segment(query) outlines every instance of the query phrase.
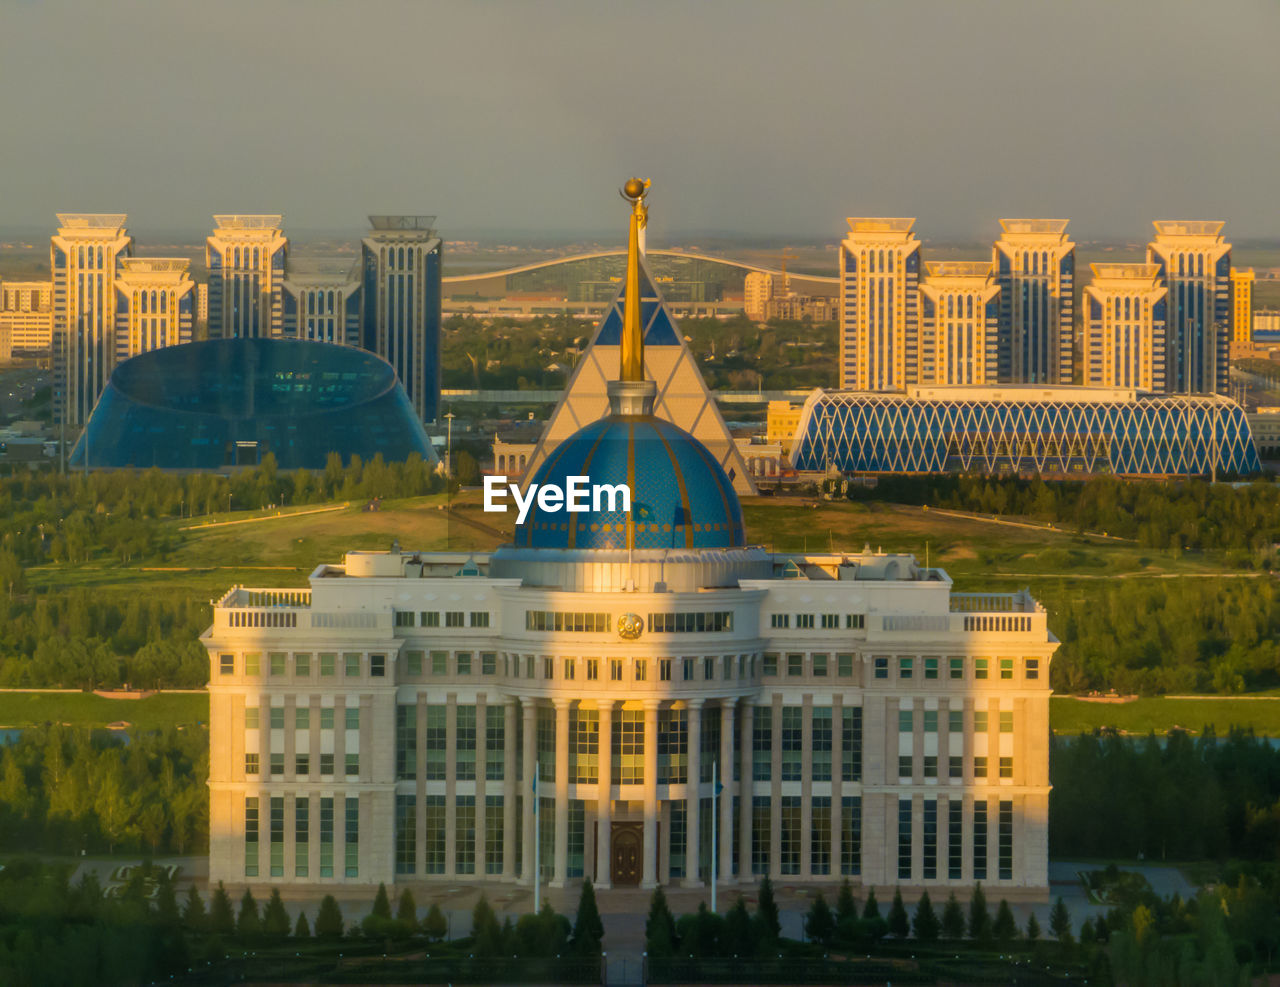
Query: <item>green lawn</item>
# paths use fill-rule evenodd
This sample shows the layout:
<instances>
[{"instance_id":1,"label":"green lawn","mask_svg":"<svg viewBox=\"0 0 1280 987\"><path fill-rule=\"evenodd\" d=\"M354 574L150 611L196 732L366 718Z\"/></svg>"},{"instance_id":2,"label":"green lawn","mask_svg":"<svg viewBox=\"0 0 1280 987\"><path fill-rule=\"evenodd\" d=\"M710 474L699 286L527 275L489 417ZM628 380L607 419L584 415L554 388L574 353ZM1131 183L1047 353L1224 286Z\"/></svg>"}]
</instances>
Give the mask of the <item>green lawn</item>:
<instances>
[{"instance_id":1,"label":"green lawn","mask_svg":"<svg viewBox=\"0 0 1280 987\"><path fill-rule=\"evenodd\" d=\"M1164 733L1173 727L1181 727L1197 734L1209 723L1220 737L1233 726L1252 727L1259 735L1280 736L1280 698L1263 698L1197 697L1188 699L1168 698L1144 698L1125 703L1096 703L1065 696L1051 698L1051 728L1059 734L1076 734L1102 727L1113 727L1130 734Z\"/></svg>"},{"instance_id":2,"label":"green lawn","mask_svg":"<svg viewBox=\"0 0 1280 987\"><path fill-rule=\"evenodd\" d=\"M209 714L208 694L162 693L142 699L108 699L89 693L50 693L0 692L0 727L25 727L54 722L100 727L123 720L146 731L177 725L207 723Z\"/></svg>"}]
</instances>

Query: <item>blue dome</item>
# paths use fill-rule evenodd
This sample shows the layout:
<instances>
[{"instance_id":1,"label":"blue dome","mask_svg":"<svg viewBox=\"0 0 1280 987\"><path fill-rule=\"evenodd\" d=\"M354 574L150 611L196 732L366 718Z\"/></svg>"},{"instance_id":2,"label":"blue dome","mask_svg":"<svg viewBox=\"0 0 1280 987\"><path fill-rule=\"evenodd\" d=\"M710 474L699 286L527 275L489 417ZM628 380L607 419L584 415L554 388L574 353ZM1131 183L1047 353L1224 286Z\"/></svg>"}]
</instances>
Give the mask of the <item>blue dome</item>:
<instances>
[{"instance_id":1,"label":"blue dome","mask_svg":"<svg viewBox=\"0 0 1280 987\"><path fill-rule=\"evenodd\" d=\"M705 447L685 430L657 417L613 415L586 426L560 444L537 470L531 482L566 487L569 476L587 476L589 484L629 484L632 512L602 510L573 513L540 511L535 503L524 522L516 527L513 544L518 547L566 549L627 549L627 522L635 523L634 549L726 549L746 544L742 511L728 475ZM609 507L606 497L599 506Z\"/></svg>"}]
</instances>

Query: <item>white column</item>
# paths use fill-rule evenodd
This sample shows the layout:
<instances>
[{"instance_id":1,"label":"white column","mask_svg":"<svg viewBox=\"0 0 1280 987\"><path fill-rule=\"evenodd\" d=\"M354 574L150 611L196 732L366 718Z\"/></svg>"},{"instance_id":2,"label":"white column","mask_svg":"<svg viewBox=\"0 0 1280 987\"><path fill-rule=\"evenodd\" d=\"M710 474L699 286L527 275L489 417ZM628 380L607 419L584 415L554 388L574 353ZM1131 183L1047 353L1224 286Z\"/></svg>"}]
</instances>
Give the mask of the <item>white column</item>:
<instances>
[{"instance_id":1,"label":"white column","mask_svg":"<svg viewBox=\"0 0 1280 987\"><path fill-rule=\"evenodd\" d=\"M554 855L552 887L564 887L567 877L568 796L569 774L569 721L570 703L568 699L557 698L553 700L555 714L555 768Z\"/></svg>"},{"instance_id":2,"label":"white column","mask_svg":"<svg viewBox=\"0 0 1280 987\"><path fill-rule=\"evenodd\" d=\"M522 727L523 739L523 837L522 870L521 883L532 884L534 879L535 841L537 837L535 826L533 782L536 769L536 725L537 703L534 698L521 697L523 723Z\"/></svg>"},{"instance_id":3,"label":"white column","mask_svg":"<svg viewBox=\"0 0 1280 987\"><path fill-rule=\"evenodd\" d=\"M691 887L703 887L699 872L700 838L699 814L700 810L700 762L701 718L702 700L689 700L687 717L688 775L686 822L686 864L684 885Z\"/></svg>"},{"instance_id":4,"label":"white column","mask_svg":"<svg viewBox=\"0 0 1280 987\"><path fill-rule=\"evenodd\" d=\"M657 771L657 725L659 705L658 700L646 700L644 706L644 799L642 888L652 888L657 886L658 838Z\"/></svg>"},{"instance_id":5,"label":"white column","mask_svg":"<svg viewBox=\"0 0 1280 987\"><path fill-rule=\"evenodd\" d=\"M503 810L504 814L503 829L503 863L502 880L507 881L515 880L515 851L517 827L516 805L517 787L516 741L517 731L516 721L517 701L515 697L509 697L504 700L504 755Z\"/></svg>"},{"instance_id":6,"label":"white column","mask_svg":"<svg viewBox=\"0 0 1280 987\"><path fill-rule=\"evenodd\" d=\"M597 889L611 889L611 852L612 728L613 706L612 701L602 701L598 704L599 710L597 812L596 876L594 884Z\"/></svg>"}]
</instances>

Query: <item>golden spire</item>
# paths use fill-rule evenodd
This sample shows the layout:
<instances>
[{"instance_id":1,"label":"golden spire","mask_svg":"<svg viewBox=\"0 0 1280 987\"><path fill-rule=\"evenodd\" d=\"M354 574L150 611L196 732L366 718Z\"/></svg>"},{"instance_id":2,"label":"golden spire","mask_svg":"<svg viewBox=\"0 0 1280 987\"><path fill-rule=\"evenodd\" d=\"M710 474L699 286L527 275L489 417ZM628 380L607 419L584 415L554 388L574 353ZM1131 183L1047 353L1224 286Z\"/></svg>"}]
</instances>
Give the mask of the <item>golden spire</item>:
<instances>
[{"instance_id":1,"label":"golden spire","mask_svg":"<svg viewBox=\"0 0 1280 987\"><path fill-rule=\"evenodd\" d=\"M623 330L621 338L620 381L644 381L643 329L641 323L639 233L647 224L647 208L643 202L651 182L647 179L630 178L622 190L623 197L632 203L629 234L626 276Z\"/></svg>"}]
</instances>

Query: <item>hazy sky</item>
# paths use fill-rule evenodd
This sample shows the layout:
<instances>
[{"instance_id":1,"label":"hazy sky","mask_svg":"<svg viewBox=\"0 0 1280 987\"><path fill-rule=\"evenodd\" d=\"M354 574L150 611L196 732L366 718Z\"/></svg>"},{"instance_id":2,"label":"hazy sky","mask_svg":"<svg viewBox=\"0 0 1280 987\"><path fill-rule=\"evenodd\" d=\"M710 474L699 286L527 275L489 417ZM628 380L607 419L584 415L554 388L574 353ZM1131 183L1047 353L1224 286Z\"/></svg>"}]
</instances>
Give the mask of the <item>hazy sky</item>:
<instances>
[{"instance_id":1,"label":"hazy sky","mask_svg":"<svg viewBox=\"0 0 1280 987\"><path fill-rule=\"evenodd\" d=\"M1280 237L1280 4L1273 0L884 0L754 2L731 0L429 3L424 0L0 0L0 231L53 226L55 211L127 212L132 232L206 228L213 212L282 212L292 229L360 228L367 212L435 213L447 238L495 230L596 231L618 229L624 213L615 191L632 172L651 178L654 236L706 231L839 236L847 215L910 215L922 236L987 238L1001 215L1070 217L1075 238L1148 238L1152 218L1226 219L1231 237Z\"/></svg>"}]
</instances>

